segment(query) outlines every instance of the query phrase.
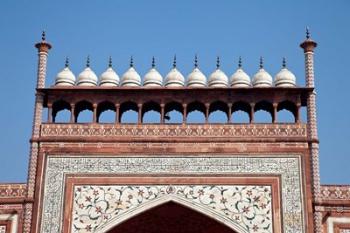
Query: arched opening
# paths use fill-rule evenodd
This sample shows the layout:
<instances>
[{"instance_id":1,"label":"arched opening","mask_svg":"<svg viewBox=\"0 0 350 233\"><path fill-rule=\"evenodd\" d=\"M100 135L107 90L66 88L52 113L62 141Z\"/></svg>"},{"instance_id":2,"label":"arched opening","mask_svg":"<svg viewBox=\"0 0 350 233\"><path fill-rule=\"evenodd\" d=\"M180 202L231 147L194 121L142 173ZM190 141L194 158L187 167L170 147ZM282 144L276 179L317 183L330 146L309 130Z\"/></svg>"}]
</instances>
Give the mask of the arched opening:
<instances>
[{"instance_id":1,"label":"arched opening","mask_svg":"<svg viewBox=\"0 0 350 233\"><path fill-rule=\"evenodd\" d=\"M160 105L157 103L153 101L149 101L151 102L144 103L142 107L142 122L145 123L160 123L161 121L161 113L160 115L161 110Z\"/></svg>"},{"instance_id":2,"label":"arched opening","mask_svg":"<svg viewBox=\"0 0 350 233\"><path fill-rule=\"evenodd\" d=\"M205 123L205 117L206 109L204 104L200 102L196 101L187 105L187 123Z\"/></svg>"},{"instance_id":3,"label":"arched opening","mask_svg":"<svg viewBox=\"0 0 350 233\"><path fill-rule=\"evenodd\" d=\"M108 233L184 233L234 233L235 231L223 224L201 213L174 202L167 202L167 203L154 207L131 218L121 223L108 231Z\"/></svg>"},{"instance_id":4,"label":"arched opening","mask_svg":"<svg viewBox=\"0 0 350 233\"><path fill-rule=\"evenodd\" d=\"M267 101L262 101L255 104L254 111L255 112L254 117L254 123L272 123L273 109L273 104Z\"/></svg>"},{"instance_id":5,"label":"arched opening","mask_svg":"<svg viewBox=\"0 0 350 233\"><path fill-rule=\"evenodd\" d=\"M183 121L183 107L181 103L177 102L170 102L166 104L165 103L164 112L164 117L165 123L182 123Z\"/></svg>"},{"instance_id":6,"label":"arched opening","mask_svg":"<svg viewBox=\"0 0 350 233\"><path fill-rule=\"evenodd\" d=\"M209 115L208 122L211 123L227 123L228 121L228 113L229 109L227 104L221 101L218 101L211 103L209 109Z\"/></svg>"},{"instance_id":7,"label":"arched opening","mask_svg":"<svg viewBox=\"0 0 350 233\"><path fill-rule=\"evenodd\" d=\"M71 114L71 107L69 103L63 100L59 100L59 101L54 102L52 106L52 121L58 123L66 123L70 122Z\"/></svg>"},{"instance_id":8,"label":"arched opening","mask_svg":"<svg viewBox=\"0 0 350 233\"><path fill-rule=\"evenodd\" d=\"M102 123L114 123L116 118L115 113L116 109L114 104L108 101L104 101L104 102L98 104L97 109L97 122Z\"/></svg>"},{"instance_id":9,"label":"arched opening","mask_svg":"<svg viewBox=\"0 0 350 233\"><path fill-rule=\"evenodd\" d=\"M120 105L120 118L119 118L121 123L137 123L138 121L138 107L136 103L135 102L127 101L129 102L125 102Z\"/></svg>"},{"instance_id":10,"label":"arched opening","mask_svg":"<svg viewBox=\"0 0 350 233\"><path fill-rule=\"evenodd\" d=\"M231 122L236 123L250 123L250 115L251 107L249 103L241 101L239 101L232 104L232 111Z\"/></svg>"},{"instance_id":11,"label":"arched opening","mask_svg":"<svg viewBox=\"0 0 350 233\"><path fill-rule=\"evenodd\" d=\"M284 102L280 102L277 107L278 114L277 115L277 121L279 122L292 123L296 122L297 107L296 106L293 102L289 101L282 101Z\"/></svg>"},{"instance_id":12,"label":"arched opening","mask_svg":"<svg viewBox=\"0 0 350 233\"><path fill-rule=\"evenodd\" d=\"M75 121L78 123L91 123L93 120L93 105L89 102L84 100L79 102L75 105Z\"/></svg>"}]
</instances>

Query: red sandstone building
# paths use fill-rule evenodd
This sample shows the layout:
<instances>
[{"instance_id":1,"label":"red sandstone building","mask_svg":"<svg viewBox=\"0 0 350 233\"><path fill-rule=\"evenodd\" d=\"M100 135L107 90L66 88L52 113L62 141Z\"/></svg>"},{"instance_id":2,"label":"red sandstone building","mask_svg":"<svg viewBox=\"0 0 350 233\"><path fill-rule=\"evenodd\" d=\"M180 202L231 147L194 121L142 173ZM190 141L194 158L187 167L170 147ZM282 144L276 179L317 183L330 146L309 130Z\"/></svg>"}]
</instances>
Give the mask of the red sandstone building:
<instances>
[{"instance_id":1,"label":"red sandstone building","mask_svg":"<svg viewBox=\"0 0 350 233\"><path fill-rule=\"evenodd\" d=\"M248 233L252 232L267 233L312 233L343 233L350 232L350 186L320 186L313 56L317 45L308 34L306 40L300 45L305 55L305 87L296 87L295 76L284 66L274 80L263 68L262 61L260 69L251 82L239 63L239 68L230 80L220 69L219 59L216 69L208 79L200 72L196 58L194 69L186 81L176 67L176 62L164 81L161 75L156 71L154 61L150 72L145 75L143 84L132 63L129 70L123 75L120 82L110 63L109 67L99 80L88 65L76 80L68 65L57 76L55 86L45 87L47 57L51 46L43 36L42 41L35 45L38 50L38 72L28 180L26 184L0 184L0 233L30 232L55 233L112 232L175 233ZM209 121L209 115L217 109L227 114L227 123L215 124ZM259 109L271 113L272 123L255 123L254 116ZM199 124L187 123L187 115L194 110L204 113L204 122ZM278 112L284 109L290 111L296 120L292 123L282 123L277 120ZM159 122L155 124L144 123L143 118L150 109L160 114ZM138 113L138 121L133 124L122 122L122 116L129 109ZM175 124L168 123L169 112L174 110L182 113L182 122ZM114 123L100 123L100 117L108 109L115 113ZM79 114L86 109L92 111L91 123L78 123ZM71 115L68 123L56 123L56 116L63 110L68 110ZM249 116L249 123L235 123L236 111L245 111ZM307 110L307 122L301 122L300 111L304 106ZM47 119L42 119L42 112L46 107L48 114Z\"/></svg>"}]
</instances>

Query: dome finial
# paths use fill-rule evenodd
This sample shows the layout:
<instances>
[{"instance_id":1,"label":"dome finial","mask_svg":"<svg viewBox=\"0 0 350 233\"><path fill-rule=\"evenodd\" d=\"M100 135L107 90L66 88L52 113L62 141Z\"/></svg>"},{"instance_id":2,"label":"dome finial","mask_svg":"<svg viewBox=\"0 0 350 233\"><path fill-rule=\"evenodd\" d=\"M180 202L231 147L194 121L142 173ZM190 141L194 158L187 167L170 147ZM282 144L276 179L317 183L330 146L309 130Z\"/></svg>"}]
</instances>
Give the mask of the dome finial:
<instances>
[{"instance_id":1,"label":"dome finial","mask_svg":"<svg viewBox=\"0 0 350 233\"><path fill-rule=\"evenodd\" d=\"M42 32L42 41L45 41L46 39L46 34L44 30Z\"/></svg>"},{"instance_id":2,"label":"dome finial","mask_svg":"<svg viewBox=\"0 0 350 233\"><path fill-rule=\"evenodd\" d=\"M194 65L195 68L199 67L198 66L198 59L197 54L195 54Z\"/></svg>"},{"instance_id":3,"label":"dome finial","mask_svg":"<svg viewBox=\"0 0 350 233\"><path fill-rule=\"evenodd\" d=\"M263 58L264 57L260 56L260 61L259 66L261 70L263 67Z\"/></svg>"},{"instance_id":4,"label":"dome finial","mask_svg":"<svg viewBox=\"0 0 350 233\"><path fill-rule=\"evenodd\" d=\"M176 54L174 55L173 64L173 68L176 68Z\"/></svg>"},{"instance_id":5,"label":"dome finial","mask_svg":"<svg viewBox=\"0 0 350 233\"><path fill-rule=\"evenodd\" d=\"M133 61L133 56L131 56L130 59L130 67L133 67L134 66Z\"/></svg>"},{"instance_id":6,"label":"dome finial","mask_svg":"<svg viewBox=\"0 0 350 233\"><path fill-rule=\"evenodd\" d=\"M153 55L152 60L152 68L155 68L155 57Z\"/></svg>"},{"instance_id":7,"label":"dome finial","mask_svg":"<svg viewBox=\"0 0 350 233\"><path fill-rule=\"evenodd\" d=\"M109 56L108 67L110 67L111 69L112 65L112 58L113 57Z\"/></svg>"},{"instance_id":8,"label":"dome finial","mask_svg":"<svg viewBox=\"0 0 350 233\"><path fill-rule=\"evenodd\" d=\"M216 67L218 70L220 67L220 58L221 57L217 56Z\"/></svg>"},{"instance_id":9,"label":"dome finial","mask_svg":"<svg viewBox=\"0 0 350 233\"><path fill-rule=\"evenodd\" d=\"M69 67L69 59L67 55L65 62L65 66L66 68Z\"/></svg>"},{"instance_id":10,"label":"dome finial","mask_svg":"<svg viewBox=\"0 0 350 233\"><path fill-rule=\"evenodd\" d=\"M241 56L239 56L238 67L239 68L243 67L242 66L242 60Z\"/></svg>"},{"instance_id":11,"label":"dome finial","mask_svg":"<svg viewBox=\"0 0 350 233\"><path fill-rule=\"evenodd\" d=\"M284 68L286 68L286 59L287 58L283 57L282 66Z\"/></svg>"},{"instance_id":12,"label":"dome finial","mask_svg":"<svg viewBox=\"0 0 350 233\"><path fill-rule=\"evenodd\" d=\"M310 33L308 25L306 28L306 39L310 39Z\"/></svg>"},{"instance_id":13,"label":"dome finial","mask_svg":"<svg viewBox=\"0 0 350 233\"><path fill-rule=\"evenodd\" d=\"M89 55L87 56L86 67L90 67L90 56Z\"/></svg>"}]
</instances>

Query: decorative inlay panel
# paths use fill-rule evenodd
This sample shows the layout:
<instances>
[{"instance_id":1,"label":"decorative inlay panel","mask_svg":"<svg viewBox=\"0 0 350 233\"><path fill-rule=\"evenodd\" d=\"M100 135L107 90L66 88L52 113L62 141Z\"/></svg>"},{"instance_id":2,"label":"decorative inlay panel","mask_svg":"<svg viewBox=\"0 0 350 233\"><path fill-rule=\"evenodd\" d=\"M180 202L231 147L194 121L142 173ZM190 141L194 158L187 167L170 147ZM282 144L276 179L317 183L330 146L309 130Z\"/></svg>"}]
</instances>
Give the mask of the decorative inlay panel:
<instances>
[{"instance_id":1,"label":"decorative inlay panel","mask_svg":"<svg viewBox=\"0 0 350 233\"><path fill-rule=\"evenodd\" d=\"M95 232L97 228L102 226L110 221L111 219L116 218L126 212L130 212L137 207L148 203L169 195L178 197L187 201L204 207L214 211L223 216L227 216L229 220L237 223L249 232L254 232L269 233L273 231L272 214L272 195L270 186L253 186L231 185L222 185L218 186L212 185L159 185L137 186L126 185L100 186L82 185L84 186L75 186L73 212L72 232Z\"/></svg>"},{"instance_id":2,"label":"decorative inlay panel","mask_svg":"<svg viewBox=\"0 0 350 233\"><path fill-rule=\"evenodd\" d=\"M6 233L6 227L7 226L4 225L0 226L0 233Z\"/></svg>"},{"instance_id":3,"label":"decorative inlay panel","mask_svg":"<svg viewBox=\"0 0 350 233\"><path fill-rule=\"evenodd\" d=\"M175 176L183 174L196 175L196 174L209 176L215 174L232 175L277 175L281 177L282 209L283 228L285 233L292 233L305 232L304 225L301 172L300 167L300 157L291 155L287 157L279 156L270 156L264 155L264 157L241 156L229 157L225 156L221 157L211 157L207 155L191 157L152 157L148 156L142 157L135 155L131 157L107 157L87 155L83 157L71 156L47 156L44 189L44 197L42 209L41 232L49 233L56 233L61 232L61 225L63 212L64 200L65 176L69 174L75 174L128 175L133 175L137 174L147 176L151 176L156 174L171 175Z\"/></svg>"},{"instance_id":4,"label":"decorative inlay panel","mask_svg":"<svg viewBox=\"0 0 350 233\"><path fill-rule=\"evenodd\" d=\"M25 197L27 192L26 187L27 187L26 184L0 184L0 198L23 198Z\"/></svg>"},{"instance_id":5,"label":"decorative inlay panel","mask_svg":"<svg viewBox=\"0 0 350 233\"><path fill-rule=\"evenodd\" d=\"M111 124L43 124L41 128L41 137L62 137L66 136L73 137L118 137L122 136L141 137L155 137L165 139L161 137L201 137L205 138L222 137L229 138L256 137L263 138L261 137L271 138L273 137L306 138L307 134L305 124L268 124L224 125L143 125L129 125L123 124L119 125Z\"/></svg>"},{"instance_id":6,"label":"decorative inlay panel","mask_svg":"<svg viewBox=\"0 0 350 233\"><path fill-rule=\"evenodd\" d=\"M321 187L321 191L322 199L329 200L350 200L350 186L334 186L322 185Z\"/></svg>"}]
</instances>

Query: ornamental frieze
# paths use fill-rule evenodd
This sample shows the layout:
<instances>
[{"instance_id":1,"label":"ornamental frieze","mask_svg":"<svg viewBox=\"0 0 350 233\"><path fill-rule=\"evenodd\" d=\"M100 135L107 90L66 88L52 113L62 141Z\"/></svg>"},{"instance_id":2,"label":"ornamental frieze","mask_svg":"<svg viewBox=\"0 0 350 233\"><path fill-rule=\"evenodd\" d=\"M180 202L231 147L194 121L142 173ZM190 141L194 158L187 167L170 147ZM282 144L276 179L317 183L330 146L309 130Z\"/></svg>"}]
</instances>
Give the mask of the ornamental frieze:
<instances>
[{"instance_id":1,"label":"ornamental frieze","mask_svg":"<svg viewBox=\"0 0 350 233\"><path fill-rule=\"evenodd\" d=\"M112 124L42 124L40 137L62 137L66 136L73 137L118 137L122 136L137 137L201 137L205 138L220 137L230 138L255 137L263 138L262 137L270 138L277 137L306 138L307 134L305 124L268 124L224 125L143 125L126 125L122 124L118 125Z\"/></svg>"}]
</instances>

